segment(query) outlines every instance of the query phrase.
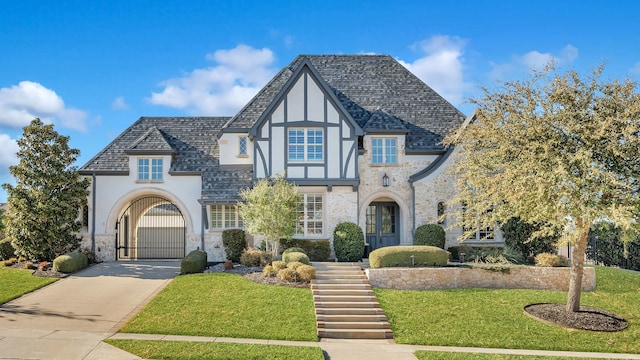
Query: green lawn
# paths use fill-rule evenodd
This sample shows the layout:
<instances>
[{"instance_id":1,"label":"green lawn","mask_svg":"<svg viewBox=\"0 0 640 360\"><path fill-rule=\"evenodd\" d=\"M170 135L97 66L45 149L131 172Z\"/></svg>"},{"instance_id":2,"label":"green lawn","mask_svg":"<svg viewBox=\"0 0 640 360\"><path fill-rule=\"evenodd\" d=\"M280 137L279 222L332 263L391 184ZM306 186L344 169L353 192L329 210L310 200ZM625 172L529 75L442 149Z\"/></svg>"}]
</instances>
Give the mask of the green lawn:
<instances>
[{"instance_id":1,"label":"green lawn","mask_svg":"<svg viewBox=\"0 0 640 360\"><path fill-rule=\"evenodd\" d=\"M318 347L308 347L273 345L199 342L159 341L115 340L106 340L107 343L146 359L171 360L180 360L184 359L195 360L243 360L248 359L263 360L288 359L311 360L324 360L323 351Z\"/></svg>"},{"instance_id":2,"label":"green lawn","mask_svg":"<svg viewBox=\"0 0 640 360\"><path fill-rule=\"evenodd\" d=\"M3 304L7 302L51 283L59 279L51 278L37 277L32 275L33 271L31 270L26 270L0 267L0 294L0 304Z\"/></svg>"},{"instance_id":3,"label":"green lawn","mask_svg":"<svg viewBox=\"0 0 640 360\"><path fill-rule=\"evenodd\" d=\"M180 276L175 279L121 330L121 332L243 338L307 341L317 341L317 334L312 294L309 288L294 288L257 284L250 281L239 275L218 273L214 274L199 274Z\"/></svg>"},{"instance_id":4,"label":"green lawn","mask_svg":"<svg viewBox=\"0 0 640 360\"><path fill-rule=\"evenodd\" d=\"M462 289L430 291L405 291L382 289L375 289L376 294L390 322L396 343L426 345L556 350L640 353L640 272L596 267L597 289L592 292L583 292L581 304L611 311L629 321L629 328L620 332L610 333L570 330L541 323L526 316L523 311L524 305L541 302L552 302L565 303L567 292L526 290Z\"/></svg>"},{"instance_id":5,"label":"green lawn","mask_svg":"<svg viewBox=\"0 0 640 360\"><path fill-rule=\"evenodd\" d=\"M433 359L444 360L554 360L569 359L573 360L582 359L587 359L585 358L564 357L546 356L520 355L487 354L477 353L463 353L445 352L423 351L417 351L414 353L419 360L429 360Z\"/></svg>"}]
</instances>

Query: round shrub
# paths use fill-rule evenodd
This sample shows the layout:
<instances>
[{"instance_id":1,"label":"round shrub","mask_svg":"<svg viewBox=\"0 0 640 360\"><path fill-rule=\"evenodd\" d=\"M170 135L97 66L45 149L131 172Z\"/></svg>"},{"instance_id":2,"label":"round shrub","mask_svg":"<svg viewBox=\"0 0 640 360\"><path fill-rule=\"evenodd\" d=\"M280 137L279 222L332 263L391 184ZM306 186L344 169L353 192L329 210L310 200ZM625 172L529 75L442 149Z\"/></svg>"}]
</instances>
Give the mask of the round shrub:
<instances>
[{"instance_id":1,"label":"round shrub","mask_svg":"<svg viewBox=\"0 0 640 360\"><path fill-rule=\"evenodd\" d=\"M300 265L296 270L299 280L306 282L310 282L313 278L315 280L316 270L313 266L307 265Z\"/></svg>"},{"instance_id":2,"label":"round shrub","mask_svg":"<svg viewBox=\"0 0 640 360\"><path fill-rule=\"evenodd\" d=\"M333 233L334 249L337 260L342 262L347 261L360 261L363 257L365 246L365 241L363 231L357 224L350 222L343 222L336 226Z\"/></svg>"},{"instance_id":3,"label":"round shrub","mask_svg":"<svg viewBox=\"0 0 640 360\"><path fill-rule=\"evenodd\" d=\"M414 237L414 241L415 245L425 245L438 247L444 250L445 242L445 232L442 226L437 224L427 224L419 226L416 230Z\"/></svg>"},{"instance_id":4,"label":"round shrub","mask_svg":"<svg viewBox=\"0 0 640 360\"><path fill-rule=\"evenodd\" d=\"M291 263L287 263L286 268L288 268L295 271L301 266L306 265L306 264L299 262L289 262Z\"/></svg>"},{"instance_id":5,"label":"round shrub","mask_svg":"<svg viewBox=\"0 0 640 360\"><path fill-rule=\"evenodd\" d=\"M287 267L286 263L283 261L273 261L272 264L271 264L274 269L274 270L278 271Z\"/></svg>"},{"instance_id":6,"label":"round shrub","mask_svg":"<svg viewBox=\"0 0 640 360\"><path fill-rule=\"evenodd\" d=\"M569 261L566 257L553 254L549 253L541 253L535 256L536 266L545 267L564 267L569 266Z\"/></svg>"},{"instance_id":7,"label":"round shrub","mask_svg":"<svg viewBox=\"0 0 640 360\"><path fill-rule=\"evenodd\" d=\"M11 242L11 239L7 237L6 239L0 240L0 260L7 260L15 256L15 250Z\"/></svg>"},{"instance_id":8,"label":"round shrub","mask_svg":"<svg viewBox=\"0 0 640 360\"><path fill-rule=\"evenodd\" d=\"M282 252L282 255L283 259L285 255L292 252L298 252L306 254L308 253L303 248L299 247L291 247L286 249Z\"/></svg>"},{"instance_id":9,"label":"round shrub","mask_svg":"<svg viewBox=\"0 0 640 360\"><path fill-rule=\"evenodd\" d=\"M279 270L277 275L280 280L290 282L295 282L297 279L297 275L295 271L289 268L284 268L286 269Z\"/></svg>"},{"instance_id":10,"label":"round shrub","mask_svg":"<svg viewBox=\"0 0 640 360\"><path fill-rule=\"evenodd\" d=\"M448 263L449 253L441 248L432 246L417 245L413 246L390 246L377 249L371 252L369 256L370 268L397 267L415 267L438 266L444 266Z\"/></svg>"},{"instance_id":11,"label":"round shrub","mask_svg":"<svg viewBox=\"0 0 640 360\"><path fill-rule=\"evenodd\" d=\"M255 267L264 266L271 262L272 257L270 252L263 251L254 249L246 249L242 254L240 258L240 263L244 266L251 267Z\"/></svg>"},{"instance_id":12,"label":"round shrub","mask_svg":"<svg viewBox=\"0 0 640 360\"><path fill-rule=\"evenodd\" d=\"M283 260L285 263L296 262L300 262L305 264L310 265L310 261L308 256L305 254L301 252L291 252L289 253L288 253L283 256Z\"/></svg>"},{"instance_id":13,"label":"round shrub","mask_svg":"<svg viewBox=\"0 0 640 360\"><path fill-rule=\"evenodd\" d=\"M204 271L207 265L207 252L200 250L194 250L189 253L182 259L181 264L181 274L187 274L200 273ZM55 259L54 261L54 270L55 268Z\"/></svg>"},{"instance_id":14,"label":"round shrub","mask_svg":"<svg viewBox=\"0 0 640 360\"><path fill-rule=\"evenodd\" d=\"M243 230L237 229L228 229L223 231L222 236L222 241L225 251L227 259L236 262L240 261L240 259L244 251L247 247L247 243L245 233Z\"/></svg>"},{"instance_id":15,"label":"round shrub","mask_svg":"<svg viewBox=\"0 0 640 360\"><path fill-rule=\"evenodd\" d=\"M272 277L276 275L277 273L277 272L272 265L266 265L263 270L263 272L262 272L264 277Z\"/></svg>"}]
</instances>

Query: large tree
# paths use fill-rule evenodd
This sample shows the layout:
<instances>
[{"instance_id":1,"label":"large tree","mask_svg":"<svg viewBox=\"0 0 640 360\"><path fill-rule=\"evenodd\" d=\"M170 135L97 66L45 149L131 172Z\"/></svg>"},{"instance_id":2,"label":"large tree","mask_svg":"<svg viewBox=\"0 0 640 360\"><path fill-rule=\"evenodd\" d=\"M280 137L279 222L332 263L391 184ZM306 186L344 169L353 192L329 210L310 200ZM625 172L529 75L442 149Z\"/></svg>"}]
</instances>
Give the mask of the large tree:
<instances>
[{"instance_id":1,"label":"large tree","mask_svg":"<svg viewBox=\"0 0 640 360\"><path fill-rule=\"evenodd\" d=\"M269 246L275 254L279 240L289 239L293 236L299 213L298 211L301 199L296 185L290 183L282 176L277 175L272 179L260 179L252 189L246 189L242 191L241 196L244 202L240 204L240 212L248 233L264 235L269 250Z\"/></svg>"},{"instance_id":2,"label":"large tree","mask_svg":"<svg viewBox=\"0 0 640 360\"><path fill-rule=\"evenodd\" d=\"M545 225L531 236L552 235L555 229L562 229L563 240L573 244L572 260L567 311L579 311L585 249L590 227L597 219L609 219L625 229L635 227L634 210L638 207L640 188L640 95L636 93L636 84L629 79L608 81L602 79L603 65L596 68L585 77L574 71L559 73L551 64L544 71L534 72L524 80L502 83L493 88L483 87L481 97L471 100L478 107L473 120L445 140L445 144L457 146L454 169L458 175L459 194L454 201L464 204L466 216L457 216L465 229L502 225L510 218L517 217L529 223Z\"/></svg>"},{"instance_id":3,"label":"large tree","mask_svg":"<svg viewBox=\"0 0 640 360\"><path fill-rule=\"evenodd\" d=\"M3 188L8 192L8 208L5 221L7 235L12 239L12 243L18 254L33 260L52 260L57 256L78 248L80 241L77 234L81 227L81 223L78 218L80 209L85 205L88 192L89 180L80 176L74 164L79 154L79 150L68 147L69 137L58 134L52 125L47 125L37 118L23 129L23 136L18 141L18 164L9 168L17 185L3 184Z\"/></svg>"}]
</instances>

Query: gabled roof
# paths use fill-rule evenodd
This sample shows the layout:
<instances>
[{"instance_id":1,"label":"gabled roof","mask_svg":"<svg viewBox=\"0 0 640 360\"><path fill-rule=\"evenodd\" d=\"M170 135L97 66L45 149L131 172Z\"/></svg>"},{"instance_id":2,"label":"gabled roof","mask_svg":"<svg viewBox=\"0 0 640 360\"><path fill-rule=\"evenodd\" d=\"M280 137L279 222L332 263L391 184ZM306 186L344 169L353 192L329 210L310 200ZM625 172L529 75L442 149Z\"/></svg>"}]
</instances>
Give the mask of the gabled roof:
<instances>
[{"instance_id":1,"label":"gabled roof","mask_svg":"<svg viewBox=\"0 0 640 360\"><path fill-rule=\"evenodd\" d=\"M232 202L239 199L239 191L250 186L253 176L252 167L225 168L219 165L217 137L223 125L228 121L230 117L141 117L80 169L82 175L107 175L116 174L123 175L129 172L129 154L151 154L168 154L174 154L169 171L173 175L188 175L201 174L203 183L202 198L226 202Z\"/></svg>"},{"instance_id":2,"label":"gabled roof","mask_svg":"<svg viewBox=\"0 0 640 360\"><path fill-rule=\"evenodd\" d=\"M401 130L403 126L407 131L406 152L444 152L441 140L466 119L463 114L409 71L397 61L388 55L301 55L275 75L273 79L237 114L225 126L225 131L249 130L266 110L287 83L301 63L308 61L313 67L354 121L366 131ZM393 120L392 130L382 119L379 109L384 109L384 118Z\"/></svg>"}]
</instances>

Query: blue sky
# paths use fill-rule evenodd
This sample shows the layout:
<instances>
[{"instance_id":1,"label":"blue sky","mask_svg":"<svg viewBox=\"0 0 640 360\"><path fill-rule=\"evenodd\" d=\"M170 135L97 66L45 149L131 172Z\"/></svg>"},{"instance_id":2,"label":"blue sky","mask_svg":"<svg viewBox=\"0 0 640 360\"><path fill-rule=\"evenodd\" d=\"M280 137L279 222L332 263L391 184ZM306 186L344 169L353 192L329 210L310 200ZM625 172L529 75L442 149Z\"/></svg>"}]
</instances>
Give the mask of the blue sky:
<instances>
[{"instance_id":1,"label":"blue sky","mask_svg":"<svg viewBox=\"0 0 640 360\"><path fill-rule=\"evenodd\" d=\"M25 127L34 116L54 123L57 131L71 137L71 145L81 150L78 167L85 163L140 116L232 115L254 95L278 70L299 54L389 54L407 66L410 70L466 114L474 110L465 100L478 94L478 85L492 85L496 79L509 80L522 78L530 68L540 68L552 58L563 68L586 72L602 62L606 63L605 78L640 78L640 23L637 18L640 2L630 1L411 1L352 1L348 0L298 1L99 1L0 0L0 171L0 183L13 181L7 168L16 162L17 140ZM0 189L0 202L6 202L6 194Z\"/></svg>"}]
</instances>

